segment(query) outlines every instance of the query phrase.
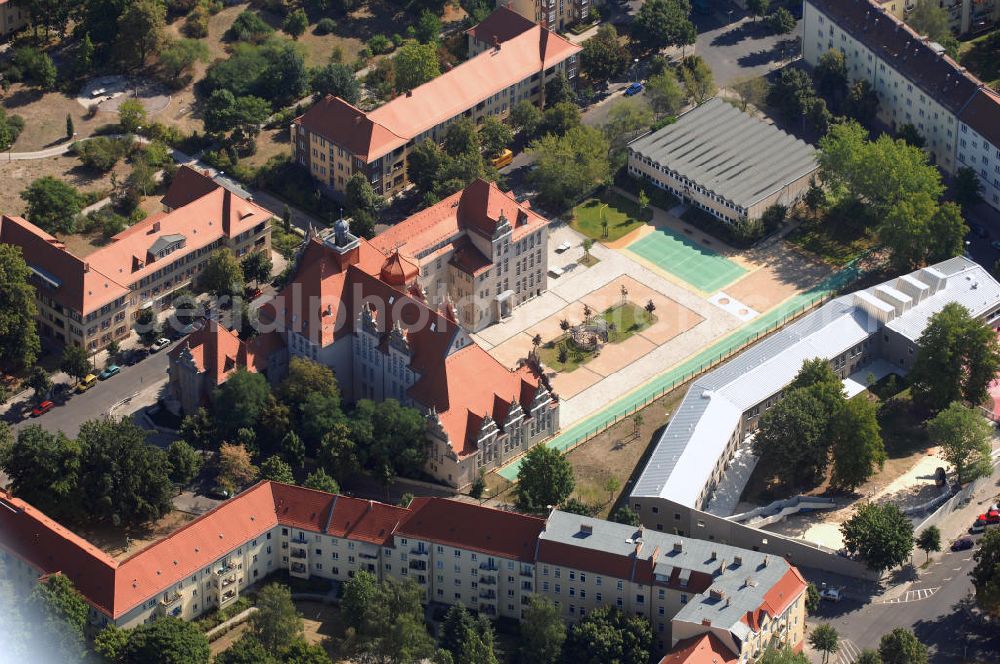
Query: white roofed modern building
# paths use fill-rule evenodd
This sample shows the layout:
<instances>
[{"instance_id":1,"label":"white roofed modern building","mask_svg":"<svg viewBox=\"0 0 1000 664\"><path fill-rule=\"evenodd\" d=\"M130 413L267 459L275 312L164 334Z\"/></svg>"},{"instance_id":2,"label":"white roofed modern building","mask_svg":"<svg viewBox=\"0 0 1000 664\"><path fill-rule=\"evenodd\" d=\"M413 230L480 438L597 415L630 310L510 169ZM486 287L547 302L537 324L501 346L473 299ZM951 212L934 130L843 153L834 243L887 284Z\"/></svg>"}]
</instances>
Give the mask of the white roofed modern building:
<instances>
[{"instance_id":1,"label":"white roofed modern building","mask_svg":"<svg viewBox=\"0 0 1000 664\"><path fill-rule=\"evenodd\" d=\"M648 528L705 539L717 539L742 546L761 545L761 539L751 542L753 530L739 534L734 524L706 513L722 517L731 515L707 508L739 445L756 429L760 415L780 400L785 387L793 380L805 360L824 357L843 380L878 359L904 374L913 366L919 338L931 317L949 303L960 303L973 315L996 326L1000 313L1000 285L982 266L962 257L957 257L863 290L838 297L696 380L660 438L630 495L630 503ZM808 562L797 560L796 564L811 566ZM772 541L780 537L767 532Z\"/></svg>"},{"instance_id":2,"label":"white roofed modern building","mask_svg":"<svg viewBox=\"0 0 1000 664\"><path fill-rule=\"evenodd\" d=\"M815 150L809 145L772 125L752 117L719 98L714 98L680 116L675 123L637 139L628 146L628 168L631 175L641 178L728 223L760 218L766 209L775 204L790 206L804 195L818 167Z\"/></svg>"}]
</instances>

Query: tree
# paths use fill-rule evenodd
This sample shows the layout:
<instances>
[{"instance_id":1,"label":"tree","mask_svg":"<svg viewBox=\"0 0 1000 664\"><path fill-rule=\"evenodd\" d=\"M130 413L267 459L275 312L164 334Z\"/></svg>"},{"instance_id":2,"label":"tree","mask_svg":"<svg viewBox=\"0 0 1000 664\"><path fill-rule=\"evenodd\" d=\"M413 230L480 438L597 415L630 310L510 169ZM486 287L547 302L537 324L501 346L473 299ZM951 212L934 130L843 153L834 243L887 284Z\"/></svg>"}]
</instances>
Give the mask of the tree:
<instances>
[{"instance_id":1,"label":"tree","mask_svg":"<svg viewBox=\"0 0 1000 664\"><path fill-rule=\"evenodd\" d=\"M283 24L282 29L296 40L305 32L309 24L308 18L304 10L298 9L288 13Z\"/></svg>"},{"instance_id":2,"label":"tree","mask_svg":"<svg viewBox=\"0 0 1000 664\"><path fill-rule=\"evenodd\" d=\"M581 125L581 115L579 107L571 101L561 101L557 103L550 104L543 114L543 131L547 133L551 133L562 136L571 128Z\"/></svg>"},{"instance_id":3,"label":"tree","mask_svg":"<svg viewBox=\"0 0 1000 664\"><path fill-rule=\"evenodd\" d=\"M275 455L268 458L260 465L260 479L290 484L295 483L291 466L280 457Z\"/></svg>"},{"instance_id":4,"label":"tree","mask_svg":"<svg viewBox=\"0 0 1000 664\"><path fill-rule=\"evenodd\" d=\"M746 6L753 17L755 22L758 17L762 17L766 14L770 4L770 0L747 0Z\"/></svg>"},{"instance_id":5,"label":"tree","mask_svg":"<svg viewBox=\"0 0 1000 664\"><path fill-rule=\"evenodd\" d=\"M768 104L776 108L780 114L788 123L806 115L815 98L815 93L812 82L807 73L800 69L794 68L785 68L781 72L777 80L771 87L767 97Z\"/></svg>"},{"instance_id":6,"label":"tree","mask_svg":"<svg viewBox=\"0 0 1000 664\"><path fill-rule=\"evenodd\" d=\"M160 329L156 315L151 308L141 309L136 319L135 328L142 343L148 346L154 343L160 336Z\"/></svg>"},{"instance_id":7,"label":"tree","mask_svg":"<svg viewBox=\"0 0 1000 664\"><path fill-rule=\"evenodd\" d=\"M461 118L448 126L444 139L444 148L446 153L454 158L466 153L478 151L480 147L479 136L475 125L469 118Z\"/></svg>"},{"instance_id":8,"label":"tree","mask_svg":"<svg viewBox=\"0 0 1000 664\"><path fill-rule=\"evenodd\" d=\"M681 69L681 77L688 95L699 105L709 98L715 95L716 91L713 74L706 62L700 56L690 56L684 59Z\"/></svg>"},{"instance_id":9,"label":"tree","mask_svg":"<svg viewBox=\"0 0 1000 664\"><path fill-rule=\"evenodd\" d=\"M805 604L806 611L808 615L816 613L819 609L821 600L818 589L816 588L815 584L811 582L807 584Z\"/></svg>"},{"instance_id":10,"label":"tree","mask_svg":"<svg viewBox=\"0 0 1000 664\"><path fill-rule=\"evenodd\" d=\"M44 176L33 181L19 196L27 203L26 214L29 220L47 232L73 232L76 218L84 206L84 199L76 188L51 176Z\"/></svg>"},{"instance_id":11,"label":"tree","mask_svg":"<svg viewBox=\"0 0 1000 664\"><path fill-rule=\"evenodd\" d=\"M61 573L56 573L48 576L34 585L27 599L28 606L44 623L44 632L48 638L66 639L67 650L81 651L85 637L85 629L89 612L89 606L83 596L78 592L70 579Z\"/></svg>"},{"instance_id":12,"label":"tree","mask_svg":"<svg viewBox=\"0 0 1000 664\"><path fill-rule=\"evenodd\" d=\"M992 474L991 451L991 442L993 435L993 426L975 410L956 401L940 412L926 424L931 439L940 444L945 458L955 469L958 483L963 484L973 481L981 477L988 477Z\"/></svg>"},{"instance_id":13,"label":"tree","mask_svg":"<svg viewBox=\"0 0 1000 664\"><path fill-rule=\"evenodd\" d=\"M827 205L827 198L826 193L822 186L818 184L815 178L811 178L809 187L804 200L807 207L814 213Z\"/></svg>"},{"instance_id":14,"label":"tree","mask_svg":"<svg viewBox=\"0 0 1000 664\"><path fill-rule=\"evenodd\" d=\"M879 648L879 654L883 664L927 664L928 660L927 648L917 639L911 631L899 626L881 638Z\"/></svg>"},{"instance_id":15,"label":"tree","mask_svg":"<svg viewBox=\"0 0 1000 664\"><path fill-rule=\"evenodd\" d=\"M878 111L879 101L878 94L870 82L863 79L852 83L848 92L847 110L849 115L862 124L869 125L876 116Z\"/></svg>"},{"instance_id":16,"label":"tree","mask_svg":"<svg viewBox=\"0 0 1000 664\"><path fill-rule=\"evenodd\" d=\"M575 103L575 94L572 85L564 72L560 71L544 85L544 98L545 106L547 107L566 102Z\"/></svg>"},{"instance_id":17,"label":"tree","mask_svg":"<svg viewBox=\"0 0 1000 664\"><path fill-rule=\"evenodd\" d=\"M973 317L964 306L951 302L931 317L918 342L918 351L910 375L911 391L915 400L924 407L933 412L940 411L953 402L963 399L973 404L982 403L988 395L987 386L1000 368L1000 353L995 334L989 325Z\"/></svg>"},{"instance_id":18,"label":"tree","mask_svg":"<svg viewBox=\"0 0 1000 664\"><path fill-rule=\"evenodd\" d=\"M367 400L360 400L355 406L351 423L352 437L357 444L359 456L364 467L380 475L388 483L394 473L414 475L421 471L427 458L427 451L424 443L426 426L423 415L415 409L403 406L393 398L377 403Z\"/></svg>"},{"instance_id":19,"label":"tree","mask_svg":"<svg viewBox=\"0 0 1000 664\"><path fill-rule=\"evenodd\" d=\"M163 78L168 84L175 86L182 84L190 76L196 62L205 62L209 60L209 51L205 42L197 39L178 39L176 40L167 40L160 52L159 59L159 65L161 69Z\"/></svg>"},{"instance_id":20,"label":"tree","mask_svg":"<svg viewBox=\"0 0 1000 664\"><path fill-rule=\"evenodd\" d=\"M138 68L145 67L148 56L158 51L163 39L163 31L165 24L165 6L160 0L136 0L126 4L118 20L118 38L115 43L120 56L129 66Z\"/></svg>"},{"instance_id":21,"label":"tree","mask_svg":"<svg viewBox=\"0 0 1000 664\"><path fill-rule=\"evenodd\" d=\"M866 399L845 400L837 415L830 422L830 437L832 441L832 451L833 469L830 484L852 490L860 486L874 475L876 468L881 469L887 458L877 419L877 410L875 404Z\"/></svg>"},{"instance_id":22,"label":"tree","mask_svg":"<svg viewBox=\"0 0 1000 664\"><path fill-rule=\"evenodd\" d=\"M828 460L828 444L826 434L829 418L827 409L814 391L808 388L793 388L785 391L785 397L760 417L758 431L753 440L754 453L770 466L778 470L781 478L794 486L799 486L806 482L816 481L824 473Z\"/></svg>"},{"instance_id":23,"label":"tree","mask_svg":"<svg viewBox=\"0 0 1000 664\"><path fill-rule=\"evenodd\" d=\"M439 639L439 646L451 654L454 662L496 664L497 659L493 651L494 636L492 626L484 616L474 618L462 604L454 604L448 611L443 622Z\"/></svg>"},{"instance_id":24,"label":"tree","mask_svg":"<svg viewBox=\"0 0 1000 664\"><path fill-rule=\"evenodd\" d=\"M810 127L816 135L821 137L827 134L830 126L833 121L833 117L828 108L825 100L821 98L816 98L811 101L807 110L806 118Z\"/></svg>"},{"instance_id":25,"label":"tree","mask_svg":"<svg viewBox=\"0 0 1000 664\"><path fill-rule=\"evenodd\" d=\"M363 624L367 607L372 606L379 591L377 579L369 572L361 570L345 584L341 605L343 618L348 627L359 629Z\"/></svg>"},{"instance_id":26,"label":"tree","mask_svg":"<svg viewBox=\"0 0 1000 664\"><path fill-rule=\"evenodd\" d=\"M226 35L228 39L242 41L261 41L275 31L258 13L249 10L245 10L236 17Z\"/></svg>"},{"instance_id":27,"label":"tree","mask_svg":"<svg viewBox=\"0 0 1000 664\"><path fill-rule=\"evenodd\" d=\"M920 549L924 551L927 557L927 562L929 562L929 554L932 552L937 552L941 550L941 533L937 526L931 525L924 529L916 539L916 546Z\"/></svg>"},{"instance_id":28,"label":"tree","mask_svg":"<svg viewBox=\"0 0 1000 664\"><path fill-rule=\"evenodd\" d=\"M555 664L559 662L563 644L566 638L566 628L556 607L546 598L536 595L532 595L521 622L519 659L522 664Z\"/></svg>"},{"instance_id":29,"label":"tree","mask_svg":"<svg viewBox=\"0 0 1000 664\"><path fill-rule=\"evenodd\" d=\"M307 476L302 485L307 488L334 494L339 494L341 490L336 480L332 477L322 468L318 468L317 470Z\"/></svg>"},{"instance_id":30,"label":"tree","mask_svg":"<svg viewBox=\"0 0 1000 664\"><path fill-rule=\"evenodd\" d=\"M876 229L879 241L891 253L890 258L893 266L902 271L908 271L929 262L936 262L961 254L963 250L963 239L968 231L958 206L952 203L937 204L927 192L916 192L909 199L900 201L893 205Z\"/></svg>"},{"instance_id":31,"label":"tree","mask_svg":"<svg viewBox=\"0 0 1000 664\"><path fill-rule=\"evenodd\" d=\"M113 663L123 662L124 653L131 632L127 629L117 627L114 623L111 623L99 632L94 639L94 650L107 661Z\"/></svg>"},{"instance_id":32,"label":"tree","mask_svg":"<svg viewBox=\"0 0 1000 664\"><path fill-rule=\"evenodd\" d=\"M741 110L746 112L751 104L759 109L763 107L770 89L770 85L764 77L748 77L736 81L730 85L739 97Z\"/></svg>"},{"instance_id":33,"label":"tree","mask_svg":"<svg viewBox=\"0 0 1000 664\"><path fill-rule=\"evenodd\" d=\"M637 513L630 507L626 505L619 508L612 514L611 519L614 523L619 523L637 527L641 525L641 521Z\"/></svg>"},{"instance_id":34,"label":"tree","mask_svg":"<svg viewBox=\"0 0 1000 664\"><path fill-rule=\"evenodd\" d=\"M903 565L908 559L913 547L913 525L895 504L883 504L866 503L859 506L855 515L841 525L845 547L850 554L855 555L872 570L881 574L889 568Z\"/></svg>"},{"instance_id":35,"label":"tree","mask_svg":"<svg viewBox=\"0 0 1000 664\"><path fill-rule=\"evenodd\" d=\"M361 173L356 173L347 180L345 196L348 209L353 213L360 211L365 211L375 214L383 203L382 197L375 192L367 177Z\"/></svg>"},{"instance_id":36,"label":"tree","mask_svg":"<svg viewBox=\"0 0 1000 664\"><path fill-rule=\"evenodd\" d=\"M926 142L924 138L914 124L910 123L904 123L899 129L897 133L898 138L915 147L922 148L925 146Z\"/></svg>"},{"instance_id":37,"label":"tree","mask_svg":"<svg viewBox=\"0 0 1000 664\"><path fill-rule=\"evenodd\" d=\"M869 649L863 649L854 662L854 664L883 664L880 656L877 651Z\"/></svg>"},{"instance_id":38,"label":"tree","mask_svg":"<svg viewBox=\"0 0 1000 664\"><path fill-rule=\"evenodd\" d=\"M518 472L517 503L519 508L526 511L544 511L546 506L562 504L569 496L575 485L572 467L568 460L557 450L544 445L537 445L526 454Z\"/></svg>"},{"instance_id":39,"label":"tree","mask_svg":"<svg viewBox=\"0 0 1000 664\"><path fill-rule=\"evenodd\" d=\"M9 488L13 494L23 499L44 512L53 516L71 514L79 482L80 460L80 448L76 441L70 439L61 432L51 433L36 425L30 425L17 432L17 443L8 449L1 460L3 469L9 478Z\"/></svg>"},{"instance_id":40,"label":"tree","mask_svg":"<svg viewBox=\"0 0 1000 664\"><path fill-rule=\"evenodd\" d=\"M664 115L675 115L682 109L687 99L687 95L678 82L672 70L665 68L664 70L648 79L645 85L645 94L657 118Z\"/></svg>"},{"instance_id":41,"label":"tree","mask_svg":"<svg viewBox=\"0 0 1000 664\"><path fill-rule=\"evenodd\" d=\"M932 41L941 42L952 35L950 28L950 19L947 11L935 0L917 0L907 15L907 24L920 34L928 36Z\"/></svg>"},{"instance_id":42,"label":"tree","mask_svg":"<svg viewBox=\"0 0 1000 664\"><path fill-rule=\"evenodd\" d=\"M796 24L796 20L790 11L784 7L779 7L767 16L767 22L768 27L774 34L788 34L795 30Z\"/></svg>"},{"instance_id":43,"label":"tree","mask_svg":"<svg viewBox=\"0 0 1000 664\"><path fill-rule=\"evenodd\" d=\"M24 119L18 115L14 115L8 116L4 110L0 108L0 151L7 151L17 139L24 127Z\"/></svg>"},{"instance_id":44,"label":"tree","mask_svg":"<svg viewBox=\"0 0 1000 664\"><path fill-rule=\"evenodd\" d=\"M816 89L820 95L829 100L835 109L839 109L846 98L848 91L848 75L844 53L838 49L830 49L821 56L813 73Z\"/></svg>"},{"instance_id":45,"label":"tree","mask_svg":"<svg viewBox=\"0 0 1000 664\"><path fill-rule=\"evenodd\" d=\"M52 388L52 383L50 375L40 366L33 367L26 380L25 384L33 390L33 395L36 402L40 402L48 395Z\"/></svg>"},{"instance_id":46,"label":"tree","mask_svg":"<svg viewBox=\"0 0 1000 664\"><path fill-rule=\"evenodd\" d=\"M829 660L830 655L836 653L839 649L839 635L835 628L827 624L818 624L809 636L809 643L818 651L822 653L823 659L823 664L827 664Z\"/></svg>"},{"instance_id":47,"label":"tree","mask_svg":"<svg viewBox=\"0 0 1000 664\"><path fill-rule=\"evenodd\" d=\"M594 241L592 238L584 238L582 243L582 247L584 251L584 254L589 260L590 256L590 251L593 247ZM585 305L585 309L588 309L587 305Z\"/></svg>"},{"instance_id":48,"label":"tree","mask_svg":"<svg viewBox=\"0 0 1000 664\"><path fill-rule=\"evenodd\" d=\"M351 431L347 424L340 422L324 435L321 441L318 456L319 464L335 478L344 478L360 467L360 461L358 457L357 448L351 437Z\"/></svg>"},{"instance_id":49,"label":"tree","mask_svg":"<svg viewBox=\"0 0 1000 664\"><path fill-rule=\"evenodd\" d=\"M21 71L25 79L33 82L43 89L50 90L54 89L57 81L58 73L53 61L49 55L34 47L20 47L15 50L12 58L13 66Z\"/></svg>"},{"instance_id":50,"label":"tree","mask_svg":"<svg viewBox=\"0 0 1000 664\"><path fill-rule=\"evenodd\" d=\"M970 207L983 201L981 194L982 187L980 178L974 169L964 166L957 170L954 178L953 185L954 195L956 202L964 208Z\"/></svg>"},{"instance_id":51,"label":"tree","mask_svg":"<svg viewBox=\"0 0 1000 664\"><path fill-rule=\"evenodd\" d=\"M239 262L235 256L229 249L221 248L213 252L207 261L199 279L200 286L215 297L229 296L233 297L241 294L244 288L244 276Z\"/></svg>"},{"instance_id":52,"label":"tree","mask_svg":"<svg viewBox=\"0 0 1000 664\"><path fill-rule=\"evenodd\" d=\"M431 657L435 650L433 640L427 632L423 619L424 613L421 603L422 591L412 581L400 582L391 578L373 587L374 579L362 572L345 586L345 598L342 604L346 617L348 606L360 609L357 617L350 618L356 624L357 633L361 641L361 652L375 661L412 662ZM347 598L351 588L361 574L369 577L360 586L349 603ZM357 601L358 595L370 600L362 604Z\"/></svg>"},{"instance_id":53,"label":"tree","mask_svg":"<svg viewBox=\"0 0 1000 664\"><path fill-rule=\"evenodd\" d=\"M282 660L278 660L264 647L256 637L251 634L245 634L229 647L218 654L214 660L214 664L280 664Z\"/></svg>"},{"instance_id":54,"label":"tree","mask_svg":"<svg viewBox=\"0 0 1000 664\"><path fill-rule=\"evenodd\" d=\"M208 641L204 634L195 624L167 615L151 622L140 625L131 631L128 641L124 649L123 657L125 662L142 662L146 664L173 664L177 662L188 664L207 664L210 660L210 650Z\"/></svg>"},{"instance_id":55,"label":"tree","mask_svg":"<svg viewBox=\"0 0 1000 664\"><path fill-rule=\"evenodd\" d=\"M167 450L167 460L170 466L170 479L177 484L184 485L188 484L198 473L202 464L202 456L189 444L183 440L172 441Z\"/></svg>"},{"instance_id":56,"label":"tree","mask_svg":"<svg viewBox=\"0 0 1000 664\"><path fill-rule=\"evenodd\" d=\"M233 491L253 481L258 476L258 469L252 464L250 454L243 445L221 443L218 454L218 480L220 485L229 490Z\"/></svg>"},{"instance_id":57,"label":"tree","mask_svg":"<svg viewBox=\"0 0 1000 664\"><path fill-rule=\"evenodd\" d=\"M532 175L532 181L539 189L542 204L555 209L561 209L592 188L610 177L610 168L607 157L609 146L601 130L588 126L572 127L564 136L547 135L531 143L529 151L535 158L537 166Z\"/></svg>"},{"instance_id":58,"label":"tree","mask_svg":"<svg viewBox=\"0 0 1000 664\"><path fill-rule=\"evenodd\" d=\"M240 263L241 271L244 279L251 280L257 285L270 279L273 268L271 257L267 251L260 250L253 251L246 255Z\"/></svg>"},{"instance_id":59,"label":"tree","mask_svg":"<svg viewBox=\"0 0 1000 664\"><path fill-rule=\"evenodd\" d=\"M130 527L156 520L171 510L174 490L169 478L171 469L164 451L146 443L146 432L130 418L115 419L107 418L86 421L81 425L77 441L80 449L79 493L82 504L88 505L88 515L96 519Z\"/></svg>"},{"instance_id":60,"label":"tree","mask_svg":"<svg viewBox=\"0 0 1000 664\"><path fill-rule=\"evenodd\" d=\"M83 37L80 42L76 50L73 66L73 73L78 77L84 77L90 73L93 65L94 50L94 46L89 33L84 33Z\"/></svg>"},{"instance_id":61,"label":"tree","mask_svg":"<svg viewBox=\"0 0 1000 664\"><path fill-rule=\"evenodd\" d=\"M415 34L418 41L423 44L428 44L437 41L442 30L441 21L434 12L423 9L415 26Z\"/></svg>"},{"instance_id":62,"label":"tree","mask_svg":"<svg viewBox=\"0 0 1000 664\"><path fill-rule=\"evenodd\" d=\"M351 67L341 63L329 63L323 67L312 70L311 77L313 92L320 97L328 95L334 95L352 104L356 104L360 98L360 85Z\"/></svg>"},{"instance_id":63,"label":"tree","mask_svg":"<svg viewBox=\"0 0 1000 664\"><path fill-rule=\"evenodd\" d=\"M810 661L803 652L797 653L787 646L777 649L774 647L769 647L764 653L761 658L757 660L757 664L809 664Z\"/></svg>"},{"instance_id":64,"label":"tree","mask_svg":"<svg viewBox=\"0 0 1000 664\"><path fill-rule=\"evenodd\" d=\"M480 127L479 132L480 141L487 156L493 158L498 157L505 148L512 143L514 138L513 131L509 126L494 116L489 116L483 122Z\"/></svg>"},{"instance_id":65,"label":"tree","mask_svg":"<svg viewBox=\"0 0 1000 664\"><path fill-rule=\"evenodd\" d=\"M628 51L620 39L617 31L612 24L602 24L595 35L583 43L583 49L581 53L581 64L583 69L592 81L604 81L623 74L631 61Z\"/></svg>"},{"instance_id":66,"label":"tree","mask_svg":"<svg viewBox=\"0 0 1000 664\"><path fill-rule=\"evenodd\" d=\"M980 608L995 618L1000 615L1000 529L988 530L979 543L979 549L972 555L976 563L971 575L975 591L975 601Z\"/></svg>"},{"instance_id":67,"label":"tree","mask_svg":"<svg viewBox=\"0 0 1000 664\"><path fill-rule=\"evenodd\" d=\"M34 287L30 283L31 273L22 255L21 248L4 242L0 247L0 364L12 371L22 371L34 365L41 349L35 319L37 312Z\"/></svg>"},{"instance_id":68,"label":"tree","mask_svg":"<svg viewBox=\"0 0 1000 664\"><path fill-rule=\"evenodd\" d=\"M541 110L533 103L529 100L523 99L513 106L510 116L510 121L512 125L527 136L533 136L541 124L543 117Z\"/></svg>"},{"instance_id":69,"label":"tree","mask_svg":"<svg viewBox=\"0 0 1000 664\"><path fill-rule=\"evenodd\" d=\"M291 599L291 591L287 586L278 584L267 584L259 593L256 600L257 611L249 618L252 632L268 652L277 655L303 634L303 621Z\"/></svg>"},{"instance_id":70,"label":"tree","mask_svg":"<svg viewBox=\"0 0 1000 664\"><path fill-rule=\"evenodd\" d=\"M650 0L643 3L634 21L633 35L643 48L657 51L670 46L683 46L694 44L697 36L696 29L690 20L691 8L689 0Z\"/></svg>"},{"instance_id":71,"label":"tree","mask_svg":"<svg viewBox=\"0 0 1000 664\"><path fill-rule=\"evenodd\" d=\"M230 437L241 428L253 428L266 404L269 391L269 387L266 378L260 373L250 372L243 368L237 368L212 395L213 411L218 428L223 437Z\"/></svg>"},{"instance_id":72,"label":"tree","mask_svg":"<svg viewBox=\"0 0 1000 664\"><path fill-rule=\"evenodd\" d=\"M66 118L66 135L67 139L71 139L75 132L75 128L72 116L71 114L67 113Z\"/></svg>"},{"instance_id":73,"label":"tree","mask_svg":"<svg viewBox=\"0 0 1000 664\"><path fill-rule=\"evenodd\" d=\"M563 647L563 656L566 662L578 662L582 664L601 664L609 662L619 662L623 664L646 664L650 658L653 636L649 621L644 617L637 615L629 615L614 607L604 606L589 612L585 618L570 629Z\"/></svg>"},{"instance_id":74,"label":"tree","mask_svg":"<svg viewBox=\"0 0 1000 664\"><path fill-rule=\"evenodd\" d=\"M486 490L486 485L484 475L481 471L476 477L471 484L469 492L469 496L477 500L481 500Z\"/></svg>"},{"instance_id":75,"label":"tree","mask_svg":"<svg viewBox=\"0 0 1000 664\"><path fill-rule=\"evenodd\" d=\"M623 150L626 144L639 133L649 128L653 121L653 114L647 105L643 102L634 98L624 98L614 103L608 113L608 119L603 128L613 154L620 153L623 162L624 156Z\"/></svg>"},{"instance_id":76,"label":"tree","mask_svg":"<svg viewBox=\"0 0 1000 664\"><path fill-rule=\"evenodd\" d=\"M440 75L440 67L435 44L424 44L408 43L400 47L393 59L395 67L397 88L401 91L408 91Z\"/></svg>"},{"instance_id":77,"label":"tree","mask_svg":"<svg viewBox=\"0 0 1000 664\"><path fill-rule=\"evenodd\" d=\"M86 350L80 346L68 345L63 348L62 359L60 365L60 369L74 378L78 381L89 374L93 369L93 365Z\"/></svg>"},{"instance_id":78,"label":"tree","mask_svg":"<svg viewBox=\"0 0 1000 664\"><path fill-rule=\"evenodd\" d=\"M146 112L142 102L136 99L128 99L119 106L119 122L123 130L127 133L136 133L140 127L148 124Z\"/></svg>"}]
</instances>

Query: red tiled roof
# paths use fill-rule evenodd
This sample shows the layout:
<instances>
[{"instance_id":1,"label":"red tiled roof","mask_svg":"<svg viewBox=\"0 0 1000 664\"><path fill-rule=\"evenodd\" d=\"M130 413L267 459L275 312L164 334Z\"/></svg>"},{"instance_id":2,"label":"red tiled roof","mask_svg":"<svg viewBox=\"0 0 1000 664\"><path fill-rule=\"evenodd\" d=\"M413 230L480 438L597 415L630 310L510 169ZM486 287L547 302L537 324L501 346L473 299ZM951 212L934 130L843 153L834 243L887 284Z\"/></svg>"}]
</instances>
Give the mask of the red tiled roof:
<instances>
[{"instance_id":1,"label":"red tiled roof","mask_svg":"<svg viewBox=\"0 0 1000 664\"><path fill-rule=\"evenodd\" d=\"M395 251L388 257L380 270L380 279L385 282L393 286L400 287L404 286L410 281L419 275L419 267L409 259L403 258L399 252Z\"/></svg>"},{"instance_id":2,"label":"red tiled roof","mask_svg":"<svg viewBox=\"0 0 1000 664\"><path fill-rule=\"evenodd\" d=\"M684 640L678 642L670 652L660 660L659 664L735 664L739 658L712 632L707 633Z\"/></svg>"},{"instance_id":3,"label":"red tiled roof","mask_svg":"<svg viewBox=\"0 0 1000 664\"><path fill-rule=\"evenodd\" d=\"M214 179L186 165L180 167L175 174L168 190L161 201L168 208L175 209L184 206L221 187Z\"/></svg>"},{"instance_id":4,"label":"red tiled roof","mask_svg":"<svg viewBox=\"0 0 1000 664\"><path fill-rule=\"evenodd\" d=\"M507 41L533 28L536 23L507 7L499 6L484 20L466 31L476 39L489 45Z\"/></svg>"},{"instance_id":5,"label":"red tiled roof","mask_svg":"<svg viewBox=\"0 0 1000 664\"><path fill-rule=\"evenodd\" d=\"M561 542L543 539L538 542L538 562L552 564L586 571L602 575L625 579L633 579L635 575L637 559L633 556L627 557L614 553L583 547L577 547Z\"/></svg>"},{"instance_id":6,"label":"red tiled roof","mask_svg":"<svg viewBox=\"0 0 1000 664\"><path fill-rule=\"evenodd\" d=\"M295 118L294 122L303 126L311 133L315 133L326 139L346 149L354 155L367 162L377 158L405 144L408 139L400 136L372 119L359 109L338 97L328 95L313 106L301 116Z\"/></svg>"},{"instance_id":7,"label":"red tiled roof","mask_svg":"<svg viewBox=\"0 0 1000 664\"><path fill-rule=\"evenodd\" d=\"M396 534L477 551L523 562L533 562L537 540L545 525L545 519L442 498L416 497L409 506L410 516L396 528Z\"/></svg>"}]
</instances>

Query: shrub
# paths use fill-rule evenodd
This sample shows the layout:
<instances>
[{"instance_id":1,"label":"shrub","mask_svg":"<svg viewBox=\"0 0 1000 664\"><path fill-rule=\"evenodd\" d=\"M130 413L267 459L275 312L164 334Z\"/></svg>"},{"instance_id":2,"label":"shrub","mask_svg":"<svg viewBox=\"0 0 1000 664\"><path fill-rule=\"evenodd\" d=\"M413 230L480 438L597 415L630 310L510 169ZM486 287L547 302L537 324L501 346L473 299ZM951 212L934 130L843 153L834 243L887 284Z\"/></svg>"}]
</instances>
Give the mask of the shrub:
<instances>
[{"instance_id":1,"label":"shrub","mask_svg":"<svg viewBox=\"0 0 1000 664\"><path fill-rule=\"evenodd\" d=\"M248 10L244 10L236 19L230 28L227 32L227 37L232 40L239 41L261 41L274 32L274 29L269 25L255 12Z\"/></svg>"},{"instance_id":2,"label":"shrub","mask_svg":"<svg viewBox=\"0 0 1000 664\"><path fill-rule=\"evenodd\" d=\"M57 71L51 58L45 53L34 47L19 47L13 54L12 61L14 71L19 73L21 77L28 80L45 89L54 89L57 78Z\"/></svg>"},{"instance_id":3,"label":"shrub","mask_svg":"<svg viewBox=\"0 0 1000 664\"><path fill-rule=\"evenodd\" d=\"M103 172L109 172L127 153L131 144L126 140L119 138L96 137L88 140L75 143L71 147L73 152L85 166Z\"/></svg>"},{"instance_id":4,"label":"shrub","mask_svg":"<svg viewBox=\"0 0 1000 664\"><path fill-rule=\"evenodd\" d=\"M8 150L23 130L25 124L23 118L17 115L6 115L4 109L0 108L0 151Z\"/></svg>"},{"instance_id":5,"label":"shrub","mask_svg":"<svg viewBox=\"0 0 1000 664\"><path fill-rule=\"evenodd\" d=\"M318 22L313 32L318 35L324 35L331 34L336 31L337 24L332 18L326 17Z\"/></svg>"},{"instance_id":6,"label":"shrub","mask_svg":"<svg viewBox=\"0 0 1000 664\"><path fill-rule=\"evenodd\" d=\"M395 47L391 41L383 34L376 34L368 40L367 46L371 53L377 55L391 52Z\"/></svg>"},{"instance_id":7,"label":"shrub","mask_svg":"<svg viewBox=\"0 0 1000 664\"><path fill-rule=\"evenodd\" d=\"M182 30L184 35L190 38L204 38L208 36L208 13L200 6L186 17Z\"/></svg>"}]
</instances>

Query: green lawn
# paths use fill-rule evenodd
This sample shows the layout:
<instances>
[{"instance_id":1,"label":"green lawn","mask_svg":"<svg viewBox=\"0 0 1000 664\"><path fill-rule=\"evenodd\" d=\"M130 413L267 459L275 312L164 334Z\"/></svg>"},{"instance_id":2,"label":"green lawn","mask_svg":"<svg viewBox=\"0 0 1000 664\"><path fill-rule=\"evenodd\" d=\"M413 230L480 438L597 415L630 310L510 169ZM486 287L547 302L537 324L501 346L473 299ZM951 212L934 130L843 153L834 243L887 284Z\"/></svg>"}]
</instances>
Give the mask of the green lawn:
<instances>
[{"instance_id":1,"label":"green lawn","mask_svg":"<svg viewBox=\"0 0 1000 664\"><path fill-rule=\"evenodd\" d=\"M995 89L1000 88L1000 29L961 44L959 50L959 60L961 64L969 69L969 71Z\"/></svg>"},{"instance_id":2,"label":"green lawn","mask_svg":"<svg viewBox=\"0 0 1000 664\"><path fill-rule=\"evenodd\" d=\"M589 199L574 208L571 226L583 234L596 240L611 241L617 240L645 223L644 219L647 215L641 213L638 204L618 194L613 193L597 198ZM605 218L608 223L608 236L604 237L602 222Z\"/></svg>"},{"instance_id":3,"label":"green lawn","mask_svg":"<svg viewBox=\"0 0 1000 664\"><path fill-rule=\"evenodd\" d=\"M537 353L542 363L560 373L568 373L573 371L585 364L595 355L595 351L588 351L577 347L568 333L538 347ZM559 347L565 343L567 351L566 362L559 360Z\"/></svg>"},{"instance_id":4,"label":"green lawn","mask_svg":"<svg viewBox=\"0 0 1000 664\"><path fill-rule=\"evenodd\" d=\"M620 343L645 329L656 321L656 316L648 314L643 307L630 302L612 307L599 315L610 325L614 324L614 329L609 329L608 343ZM538 347L538 354L542 363L558 372L571 372L585 364L596 355L596 351L590 351L577 347L568 332ZM565 343L567 353L566 362L559 361L559 347Z\"/></svg>"}]
</instances>

